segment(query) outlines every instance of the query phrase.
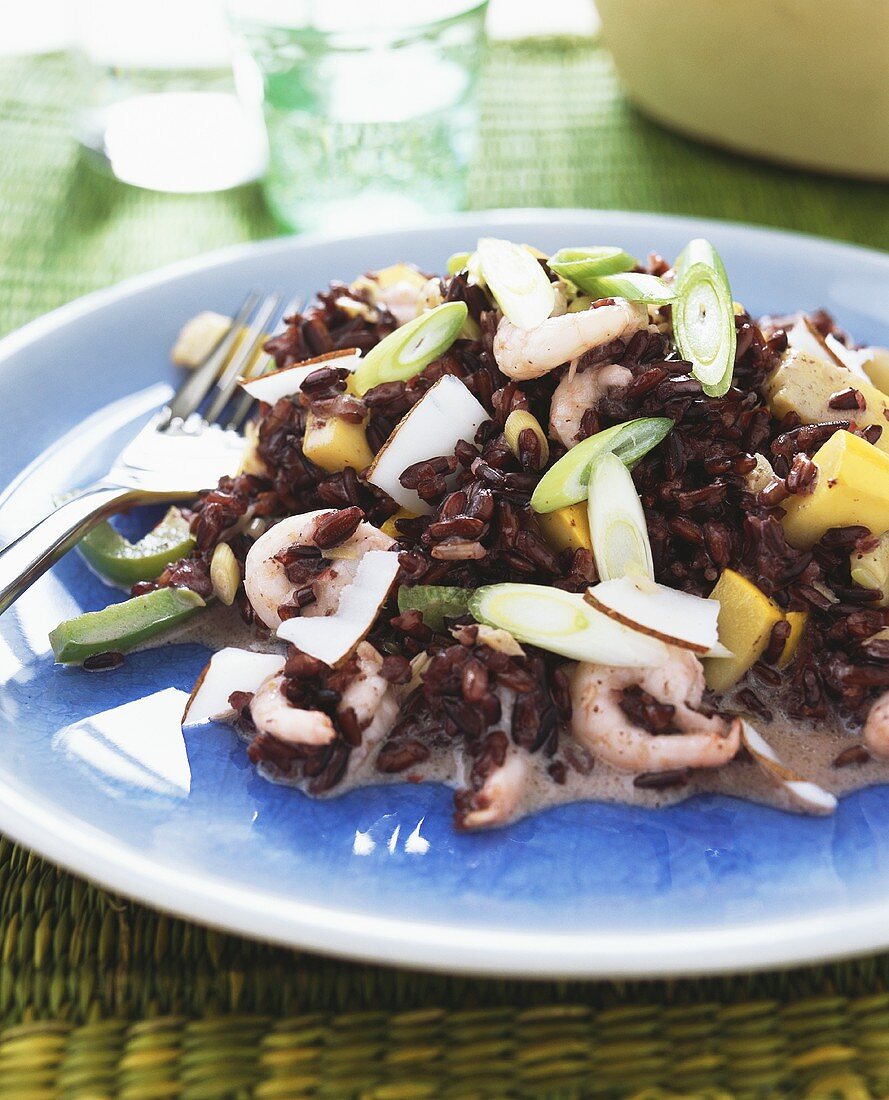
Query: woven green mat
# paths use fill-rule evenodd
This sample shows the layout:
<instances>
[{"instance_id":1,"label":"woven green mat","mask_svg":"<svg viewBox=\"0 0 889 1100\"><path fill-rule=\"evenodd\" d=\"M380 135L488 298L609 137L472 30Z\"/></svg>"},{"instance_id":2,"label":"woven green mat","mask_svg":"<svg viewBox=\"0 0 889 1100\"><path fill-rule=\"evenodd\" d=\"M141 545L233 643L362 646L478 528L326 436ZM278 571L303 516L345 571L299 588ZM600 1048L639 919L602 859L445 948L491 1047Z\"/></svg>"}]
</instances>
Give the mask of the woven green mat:
<instances>
[{"instance_id":1,"label":"woven green mat","mask_svg":"<svg viewBox=\"0 0 889 1100\"><path fill-rule=\"evenodd\" d=\"M889 1095L889 961L885 957L787 973L672 983L532 983L468 980L345 963L264 946L173 919L103 892L0 839L0 1095L26 1099L122 1097L133 1099L318 1096L410 1100L422 1097L762 1097L861 1098ZM483 96L484 142L472 176L473 205L571 205L661 210L779 225L889 248L889 188L822 178L753 163L673 137L638 117L621 99L606 55L586 43L567 41L496 47L488 67ZM216 196L172 197L137 191L98 177L78 162L67 115L78 94L72 71L63 58L0 61L0 333L89 290L182 256L275 232L256 187Z\"/></svg>"}]
</instances>

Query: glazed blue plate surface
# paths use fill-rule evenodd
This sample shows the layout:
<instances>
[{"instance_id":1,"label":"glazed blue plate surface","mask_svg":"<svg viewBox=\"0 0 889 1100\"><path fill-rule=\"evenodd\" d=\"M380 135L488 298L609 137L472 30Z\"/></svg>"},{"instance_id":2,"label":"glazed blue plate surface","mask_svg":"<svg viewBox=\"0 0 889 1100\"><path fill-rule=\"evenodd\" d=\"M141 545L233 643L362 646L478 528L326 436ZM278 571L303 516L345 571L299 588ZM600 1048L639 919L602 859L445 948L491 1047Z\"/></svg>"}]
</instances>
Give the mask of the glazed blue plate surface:
<instances>
[{"instance_id":1,"label":"glazed blue plate surface","mask_svg":"<svg viewBox=\"0 0 889 1100\"><path fill-rule=\"evenodd\" d=\"M786 964L884 948L889 942L889 790L880 786L845 797L832 818L805 818L723 797L704 796L659 812L586 802L540 813L500 831L458 836L451 824L451 792L437 785L383 785L322 802L262 781L248 764L243 744L224 726L204 726L181 737L174 719L209 653L198 645L173 646L129 656L120 670L100 675L53 666L46 633L60 620L120 598L71 554L0 619L0 830L79 874L155 906L248 935L343 955L450 970L531 975L598 976L687 974ZM694 236L708 236L724 257L735 295L755 314L825 306L862 342L889 344L889 256L834 243L761 229L648 215L526 211L470 214L422 228L343 239L283 239L228 250L125 283L46 316L0 344L0 486L13 483L0 510L0 540L6 540L48 508L53 495L94 477L176 382L168 351L182 323L203 308L232 314L251 286L308 296L328 282L403 259L440 271L448 255L490 232L552 250L566 244L617 244L640 256L654 249L671 258Z\"/></svg>"}]
</instances>

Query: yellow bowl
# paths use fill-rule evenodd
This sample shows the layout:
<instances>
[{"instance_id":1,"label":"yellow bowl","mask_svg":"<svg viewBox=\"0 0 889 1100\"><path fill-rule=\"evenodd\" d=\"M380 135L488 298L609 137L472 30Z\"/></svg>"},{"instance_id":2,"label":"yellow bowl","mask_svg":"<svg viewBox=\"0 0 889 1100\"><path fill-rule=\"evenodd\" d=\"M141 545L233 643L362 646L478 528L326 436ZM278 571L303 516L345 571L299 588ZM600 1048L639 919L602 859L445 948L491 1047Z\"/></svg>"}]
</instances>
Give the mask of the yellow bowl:
<instances>
[{"instance_id":1,"label":"yellow bowl","mask_svg":"<svg viewBox=\"0 0 889 1100\"><path fill-rule=\"evenodd\" d=\"M606 41L630 98L648 115L690 136L768 159L821 171L874 179L889 179L889 0L597 0Z\"/></svg>"}]
</instances>

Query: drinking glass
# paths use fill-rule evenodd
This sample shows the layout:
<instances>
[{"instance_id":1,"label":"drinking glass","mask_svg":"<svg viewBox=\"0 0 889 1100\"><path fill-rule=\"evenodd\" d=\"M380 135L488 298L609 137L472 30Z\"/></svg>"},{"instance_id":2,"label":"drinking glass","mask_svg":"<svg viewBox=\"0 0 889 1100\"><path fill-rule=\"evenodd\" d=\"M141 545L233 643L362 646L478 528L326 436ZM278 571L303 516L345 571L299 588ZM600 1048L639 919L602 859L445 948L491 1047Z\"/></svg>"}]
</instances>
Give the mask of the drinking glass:
<instances>
[{"instance_id":1,"label":"drinking glass","mask_svg":"<svg viewBox=\"0 0 889 1100\"><path fill-rule=\"evenodd\" d=\"M391 0L373 5L364 0L229 0L229 12L243 49L235 64L236 77L248 90L261 80L270 153L263 187L273 213L286 228L341 231L405 223L427 214L460 209L466 202L466 171L476 132L475 91L483 46L486 0Z\"/></svg>"},{"instance_id":2,"label":"drinking glass","mask_svg":"<svg viewBox=\"0 0 889 1100\"><path fill-rule=\"evenodd\" d=\"M265 167L265 137L259 101L235 94L231 39L222 0L77 0L75 24L84 98L78 120L78 137L91 162L125 182L151 189L184 193L222 190L258 177Z\"/></svg>"}]
</instances>

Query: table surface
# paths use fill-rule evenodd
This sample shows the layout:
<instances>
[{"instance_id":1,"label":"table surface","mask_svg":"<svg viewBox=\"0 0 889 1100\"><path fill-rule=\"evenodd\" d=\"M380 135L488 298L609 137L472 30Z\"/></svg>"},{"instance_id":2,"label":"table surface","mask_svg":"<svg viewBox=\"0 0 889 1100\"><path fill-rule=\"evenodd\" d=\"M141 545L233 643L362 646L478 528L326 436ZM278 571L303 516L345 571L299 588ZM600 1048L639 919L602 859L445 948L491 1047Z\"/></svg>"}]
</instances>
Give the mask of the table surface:
<instances>
[{"instance_id":1,"label":"table surface","mask_svg":"<svg viewBox=\"0 0 889 1100\"><path fill-rule=\"evenodd\" d=\"M397 1100L425 1097L532 1096L837 1096L864 1098L889 1091L889 960L884 956L806 970L700 981L648 983L530 983L452 978L341 962L257 944L171 918L97 890L0 837L0 1094L21 1097L369 1097ZM606 53L590 40L566 39L499 45L491 52L482 91L482 144L470 178L472 206L568 206L655 210L781 226L889 249L889 187L810 175L750 161L676 137L641 118L622 98ZM272 235L277 231L255 186L211 196L164 196L136 190L96 175L79 161L68 114L78 95L74 71L64 56L0 59L0 334L57 305L131 274L225 244Z\"/></svg>"}]
</instances>

